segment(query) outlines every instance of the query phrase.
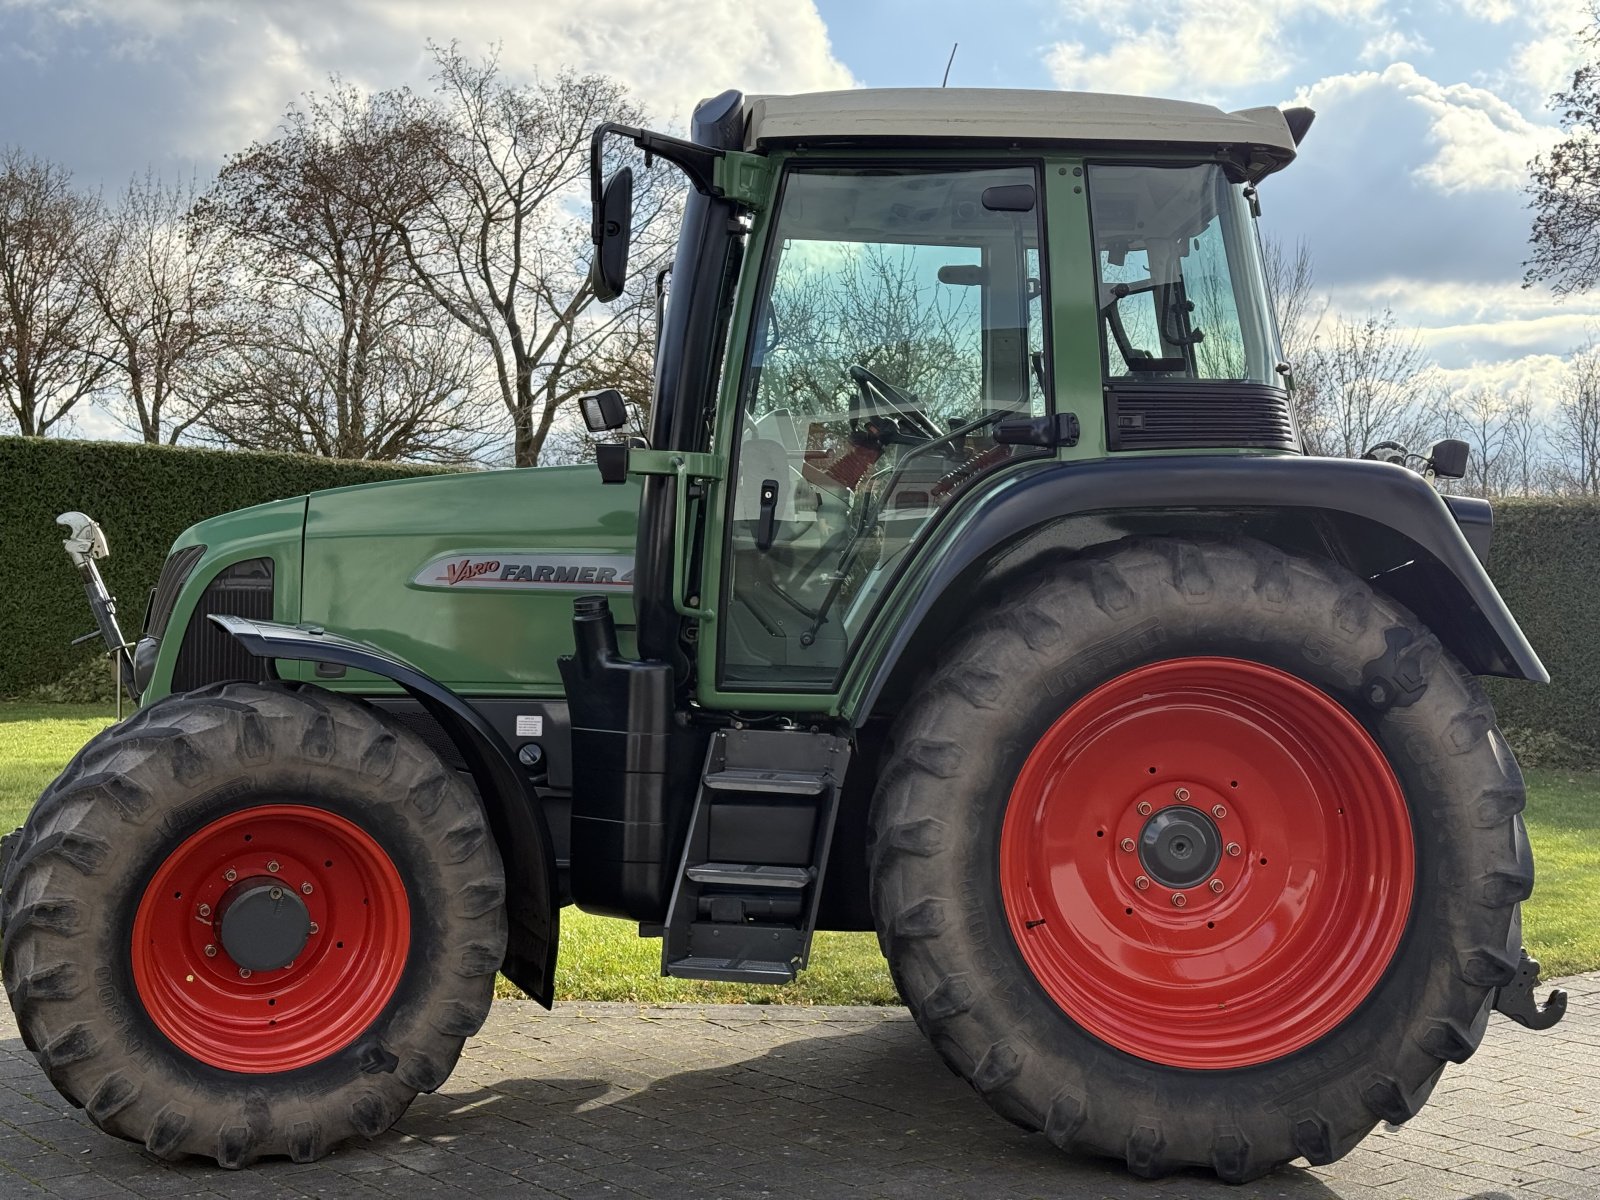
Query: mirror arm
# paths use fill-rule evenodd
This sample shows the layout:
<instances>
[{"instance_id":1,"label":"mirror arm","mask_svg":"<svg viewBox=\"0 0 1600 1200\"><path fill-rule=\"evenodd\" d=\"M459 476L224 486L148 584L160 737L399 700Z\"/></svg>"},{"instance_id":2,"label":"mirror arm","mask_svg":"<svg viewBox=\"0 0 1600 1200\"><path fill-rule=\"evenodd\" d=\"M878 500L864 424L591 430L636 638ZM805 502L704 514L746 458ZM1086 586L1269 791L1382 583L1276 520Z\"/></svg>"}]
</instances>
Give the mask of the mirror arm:
<instances>
[{"instance_id":1,"label":"mirror arm","mask_svg":"<svg viewBox=\"0 0 1600 1200\"><path fill-rule=\"evenodd\" d=\"M668 135L607 121L596 128L591 138L590 162L591 206L593 214L591 236L596 247L600 244L603 230L600 209L602 186L604 141L609 136L623 137L645 152L647 167L652 157L658 156L681 168L697 192L710 196L720 196L724 193L714 180L716 164L724 155L723 151Z\"/></svg>"}]
</instances>

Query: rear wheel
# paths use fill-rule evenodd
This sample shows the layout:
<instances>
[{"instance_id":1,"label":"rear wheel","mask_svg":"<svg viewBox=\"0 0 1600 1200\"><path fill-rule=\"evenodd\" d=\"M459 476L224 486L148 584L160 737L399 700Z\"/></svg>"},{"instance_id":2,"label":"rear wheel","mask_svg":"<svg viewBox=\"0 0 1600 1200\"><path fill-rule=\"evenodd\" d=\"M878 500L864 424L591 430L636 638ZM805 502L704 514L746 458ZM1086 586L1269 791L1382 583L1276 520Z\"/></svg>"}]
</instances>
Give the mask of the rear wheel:
<instances>
[{"instance_id":1,"label":"rear wheel","mask_svg":"<svg viewBox=\"0 0 1600 1200\"><path fill-rule=\"evenodd\" d=\"M1481 1037L1493 988L1513 978L1521 939L1516 905L1532 889L1519 775L1479 688L1411 615L1331 564L1289 557L1260 544L1146 540L1043 566L955 643L897 725L872 816L873 911L902 996L945 1058L1004 1114L1067 1148L1117 1156L1145 1176L1195 1164L1243 1181L1299 1156L1321 1164L1345 1154L1379 1120L1404 1121L1422 1105L1447 1061L1463 1061Z\"/></svg>"},{"instance_id":2,"label":"rear wheel","mask_svg":"<svg viewBox=\"0 0 1600 1200\"><path fill-rule=\"evenodd\" d=\"M266 1154L313 1160L352 1134L376 1135L398 1118L417 1091L439 1087L487 1013L506 938L502 868L478 799L423 744L367 705L316 689L232 683L162 701L96 738L49 789L30 815L4 881L4 977L23 1036L58 1089L103 1128L167 1157L201 1154L234 1168Z\"/></svg>"}]
</instances>

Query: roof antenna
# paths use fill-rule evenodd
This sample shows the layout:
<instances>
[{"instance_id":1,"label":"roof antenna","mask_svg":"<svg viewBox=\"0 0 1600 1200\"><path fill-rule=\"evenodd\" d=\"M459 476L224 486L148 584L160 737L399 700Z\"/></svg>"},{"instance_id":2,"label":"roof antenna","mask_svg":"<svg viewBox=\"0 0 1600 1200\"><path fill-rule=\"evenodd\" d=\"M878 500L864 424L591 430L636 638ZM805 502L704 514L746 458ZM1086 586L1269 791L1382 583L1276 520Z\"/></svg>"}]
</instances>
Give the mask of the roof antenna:
<instances>
[{"instance_id":1,"label":"roof antenna","mask_svg":"<svg viewBox=\"0 0 1600 1200\"><path fill-rule=\"evenodd\" d=\"M947 87L950 70L958 48L959 43L957 42L952 44L952 49L949 56L941 83L941 88Z\"/></svg>"}]
</instances>

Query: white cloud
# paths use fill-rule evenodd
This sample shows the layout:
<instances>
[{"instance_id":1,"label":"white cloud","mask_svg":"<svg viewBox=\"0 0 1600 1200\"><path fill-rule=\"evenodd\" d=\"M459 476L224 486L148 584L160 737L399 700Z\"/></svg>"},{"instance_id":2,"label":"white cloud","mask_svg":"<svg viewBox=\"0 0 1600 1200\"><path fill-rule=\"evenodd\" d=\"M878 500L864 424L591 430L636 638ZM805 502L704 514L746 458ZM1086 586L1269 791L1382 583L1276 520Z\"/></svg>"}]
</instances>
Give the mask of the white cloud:
<instances>
[{"instance_id":1,"label":"white cloud","mask_svg":"<svg viewBox=\"0 0 1600 1200\"><path fill-rule=\"evenodd\" d=\"M457 41L472 55L499 43L503 68L514 78L570 67L613 74L662 121L685 119L698 99L732 86L749 92L818 90L854 86L854 79L832 52L825 26L811 0L752 5L742 0L702 0L691 8L649 0L553 0L510 6L500 0L465 0L447 5L430 0L279 0L271 4L198 5L189 0L77 0L69 6L50 0L0 0L0 10L31 17L30 55L48 62L54 54L82 57L86 31L94 30L110 56L163 64L170 73L170 86L185 90L184 123L172 133L172 151L210 160L272 130L287 104L337 73L353 84L374 89L405 83L425 85L429 66L423 43Z\"/></svg>"},{"instance_id":2,"label":"white cloud","mask_svg":"<svg viewBox=\"0 0 1600 1200\"><path fill-rule=\"evenodd\" d=\"M1426 139L1432 156L1415 166L1416 176L1444 192L1483 190L1519 190L1526 184L1528 160L1558 140L1561 132L1552 125L1533 122L1508 102L1490 90L1465 83L1443 84L1419 73L1410 63L1394 63L1381 72L1364 72L1327 77L1302 92L1296 100L1318 109L1324 122L1339 120L1340 110L1371 93L1387 93L1404 99L1427 119Z\"/></svg>"},{"instance_id":3,"label":"white cloud","mask_svg":"<svg viewBox=\"0 0 1600 1200\"><path fill-rule=\"evenodd\" d=\"M1091 50L1083 40L1062 41L1047 49L1045 63L1059 87L1154 95L1180 88L1185 95L1216 95L1285 77L1297 62L1291 27L1315 17L1366 32L1374 42L1392 33L1395 46L1420 47L1420 40L1394 30L1382 0L1281 0L1276 4L1254 0L1190 0L1174 21L1171 8L1150 5L1134 0L1109 0L1090 11L1073 13L1110 40L1106 50Z\"/></svg>"},{"instance_id":4,"label":"white cloud","mask_svg":"<svg viewBox=\"0 0 1600 1200\"><path fill-rule=\"evenodd\" d=\"M1504 396L1523 395L1531 398L1536 408L1549 408L1559 397L1568 372L1569 355L1529 354L1500 360L1476 360L1462 366L1442 368L1438 377L1448 393L1457 394L1481 388Z\"/></svg>"},{"instance_id":5,"label":"white cloud","mask_svg":"<svg viewBox=\"0 0 1600 1200\"><path fill-rule=\"evenodd\" d=\"M1432 49L1427 40L1417 34L1404 32L1398 29L1391 28L1369 37L1362 47L1358 56L1361 62L1372 65L1391 63L1411 56L1431 54Z\"/></svg>"}]
</instances>

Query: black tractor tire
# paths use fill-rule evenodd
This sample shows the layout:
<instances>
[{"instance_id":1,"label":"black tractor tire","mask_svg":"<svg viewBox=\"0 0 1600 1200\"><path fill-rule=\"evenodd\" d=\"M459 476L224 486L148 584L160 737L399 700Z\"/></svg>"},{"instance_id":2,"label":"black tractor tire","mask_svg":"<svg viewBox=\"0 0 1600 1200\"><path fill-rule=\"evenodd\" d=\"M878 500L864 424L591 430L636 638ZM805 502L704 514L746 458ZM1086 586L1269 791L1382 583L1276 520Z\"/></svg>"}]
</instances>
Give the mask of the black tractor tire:
<instances>
[{"instance_id":1,"label":"black tractor tire","mask_svg":"<svg viewBox=\"0 0 1600 1200\"><path fill-rule=\"evenodd\" d=\"M375 1137L395 1123L418 1092L439 1088L488 1013L507 938L502 864L481 805L471 789L413 734L368 704L313 687L229 682L161 700L94 738L34 805L0 884L4 982L24 1041L60 1093L108 1133L139 1143L161 1158L204 1156L233 1169L268 1155L313 1162L351 1136ZM174 899L151 891L165 864L210 829L250 822L272 810L317 830L353 828L381 850L405 899L388 928L407 931L403 950L388 955L393 990L371 1001L375 1015L341 1046L318 1047L320 1019L310 1029L310 1062L287 1069L220 1067L182 1048L160 1028L135 980L134 917L150 889L152 903ZM368 910L360 897L336 917L327 909L328 934L385 907L380 896ZM285 877L290 900L325 898Z\"/></svg>"},{"instance_id":2,"label":"black tractor tire","mask_svg":"<svg viewBox=\"0 0 1600 1200\"><path fill-rule=\"evenodd\" d=\"M1323 1165L1346 1154L1380 1121L1403 1123L1424 1104L1447 1063L1466 1060L1483 1037L1495 989L1515 976L1520 948L1519 902L1532 892L1533 868L1522 820L1524 784L1482 689L1414 615L1335 563L1290 555L1256 541L1126 539L1021 569L944 649L893 726L869 819L871 898L879 940L908 1009L946 1062L1004 1116L1072 1153L1114 1157L1145 1178L1197 1166L1231 1182L1247 1182L1299 1157ZM1223 1070L1176 1066L1118 1048L1072 1019L1029 965L1002 901L1001 830L1019 773L1036 744L1075 702L1119 675L1189 656L1222 656L1268 666L1310 684L1356 719L1388 761L1412 826L1414 875L1396 950L1364 999L1333 1028L1287 1053Z\"/></svg>"}]
</instances>

